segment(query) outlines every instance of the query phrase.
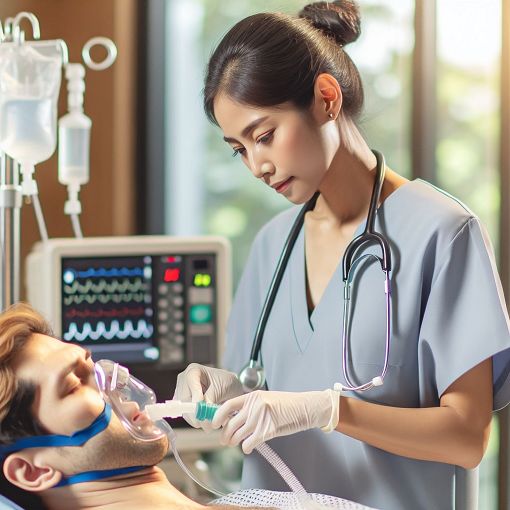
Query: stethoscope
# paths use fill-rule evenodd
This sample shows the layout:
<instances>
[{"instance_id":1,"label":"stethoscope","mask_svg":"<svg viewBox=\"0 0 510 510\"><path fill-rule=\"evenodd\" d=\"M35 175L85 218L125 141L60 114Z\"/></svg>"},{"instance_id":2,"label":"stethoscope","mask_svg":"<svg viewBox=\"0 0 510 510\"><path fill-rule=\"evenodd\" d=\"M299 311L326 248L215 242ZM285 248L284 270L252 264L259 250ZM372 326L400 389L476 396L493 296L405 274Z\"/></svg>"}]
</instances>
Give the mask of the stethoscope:
<instances>
[{"instance_id":1,"label":"stethoscope","mask_svg":"<svg viewBox=\"0 0 510 510\"><path fill-rule=\"evenodd\" d=\"M374 227L376 214L385 175L385 162L382 154L374 150L373 152L377 161L376 174L365 229L360 235L353 239L347 247L343 256L342 263L344 290L344 301L342 339L342 367L345 383L341 385L343 390L358 391L365 391L377 386L382 386L387 370L390 348L391 291L390 286L391 256L389 245L383 235L375 231ZM384 289L386 298L386 332L384 365L381 373L364 384L355 384L351 379L348 368L348 357L349 331L351 308L351 290L356 269L360 262L368 258L379 260L385 279ZM303 226L305 214L315 206L319 193L317 192L301 209L291 229L279 259L263 305L255 333L249 361L239 374L239 379L246 391L253 391L263 388L265 384L265 371L259 359L264 331L282 279L295 243ZM365 254L359 257L355 258L357 252L363 247L373 243L377 244L381 249L382 257L372 254Z\"/></svg>"}]
</instances>

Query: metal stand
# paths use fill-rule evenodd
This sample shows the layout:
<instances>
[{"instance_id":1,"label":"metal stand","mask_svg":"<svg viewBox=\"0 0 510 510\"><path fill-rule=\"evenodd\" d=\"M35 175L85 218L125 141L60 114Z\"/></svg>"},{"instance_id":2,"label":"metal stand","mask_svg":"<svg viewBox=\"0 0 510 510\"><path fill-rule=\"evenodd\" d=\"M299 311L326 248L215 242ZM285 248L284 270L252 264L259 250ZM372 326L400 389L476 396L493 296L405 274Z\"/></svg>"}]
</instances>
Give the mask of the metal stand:
<instances>
[{"instance_id":1,"label":"metal stand","mask_svg":"<svg viewBox=\"0 0 510 510\"><path fill-rule=\"evenodd\" d=\"M18 301L20 296L20 240L21 236L20 211L22 204L22 195L19 183L19 171L18 164L12 159L1 153L0 200L0 237L1 259L1 272L0 276L1 284L0 307L2 311L10 305Z\"/></svg>"}]
</instances>

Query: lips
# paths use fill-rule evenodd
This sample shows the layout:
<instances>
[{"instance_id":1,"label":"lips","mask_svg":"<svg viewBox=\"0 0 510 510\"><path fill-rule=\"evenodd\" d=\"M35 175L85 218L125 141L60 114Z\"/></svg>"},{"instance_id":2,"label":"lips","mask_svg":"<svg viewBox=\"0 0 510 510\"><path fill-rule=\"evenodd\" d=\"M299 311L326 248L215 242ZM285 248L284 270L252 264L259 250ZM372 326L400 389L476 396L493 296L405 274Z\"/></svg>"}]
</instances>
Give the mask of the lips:
<instances>
[{"instance_id":1,"label":"lips","mask_svg":"<svg viewBox=\"0 0 510 510\"><path fill-rule=\"evenodd\" d=\"M279 193L281 193L286 190L288 186L289 186L293 179L293 177L289 177L289 178L283 181L281 181L270 186L274 189Z\"/></svg>"},{"instance_id":2,"label":"lips","mask_svg":"<svg viewBox=\"0 0 510 510\"><path fill-rule=\"evenodd\" d=\"M142 424L147 423L151 421L147 414L143 411L138 411L140 412L137 412L132 416L131 421L133 423L137 423Z\"/></svg>"}]
</instances>

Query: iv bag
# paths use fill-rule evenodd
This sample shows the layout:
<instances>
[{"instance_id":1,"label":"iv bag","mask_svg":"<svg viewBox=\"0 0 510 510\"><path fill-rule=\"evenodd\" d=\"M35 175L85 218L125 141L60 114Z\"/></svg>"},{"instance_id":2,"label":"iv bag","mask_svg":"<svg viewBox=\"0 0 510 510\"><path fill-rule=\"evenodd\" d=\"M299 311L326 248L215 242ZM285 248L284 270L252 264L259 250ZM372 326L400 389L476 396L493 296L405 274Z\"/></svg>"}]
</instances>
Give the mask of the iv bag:
<instances>
[{"instance_id":1,"label":"iv bag","mask_svg":"<svg viewBox=\"0 0 510 510\"><path fill-rule=\"evenodd\" d=\"M0 43L0 150L23 165L32 166L49 158L56 149L57 103L60 88L62 59L60 46L53 44L39 44L24 43Z\"/></svg>"}]
</instances>

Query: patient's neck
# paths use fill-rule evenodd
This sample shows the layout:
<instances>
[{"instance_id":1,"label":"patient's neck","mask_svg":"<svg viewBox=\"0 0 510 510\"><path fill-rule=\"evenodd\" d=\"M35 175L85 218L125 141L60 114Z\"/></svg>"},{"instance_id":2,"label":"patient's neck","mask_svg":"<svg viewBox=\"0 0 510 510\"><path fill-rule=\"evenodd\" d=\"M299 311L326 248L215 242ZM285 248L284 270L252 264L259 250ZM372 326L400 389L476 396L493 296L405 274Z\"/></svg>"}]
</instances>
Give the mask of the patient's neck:
<instances>
[{"instance_id":1,"label":"patient's neck","mask_svg":"<svg viewBox=\"0 0 510 510\"><path fill-rule=\"evenodd\" d=\"M134 508L138 510L163 508L167 510L173 508L185 508L194 509L205 508L186 497L170 484L162 470L156 467L152 467L141 471L108 479L92 482L80 483L65 487L53 489L45 492L42 496L44 503L50 510L87 509L120 509L125 510Z\"/></svg>"}]
</instances>

